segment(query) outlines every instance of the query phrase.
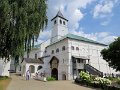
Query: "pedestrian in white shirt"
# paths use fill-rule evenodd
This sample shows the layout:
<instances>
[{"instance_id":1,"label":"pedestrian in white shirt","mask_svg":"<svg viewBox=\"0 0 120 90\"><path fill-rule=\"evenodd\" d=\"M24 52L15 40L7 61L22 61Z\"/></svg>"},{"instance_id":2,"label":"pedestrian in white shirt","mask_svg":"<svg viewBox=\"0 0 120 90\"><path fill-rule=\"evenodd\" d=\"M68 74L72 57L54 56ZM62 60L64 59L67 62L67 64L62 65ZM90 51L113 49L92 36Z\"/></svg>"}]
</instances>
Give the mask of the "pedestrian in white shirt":
<instances>
[{"instance_id":1,"label":"pedestrian in white shirt","mask_svg":"<svg viewBox=\"0 0 120 90\"><path fill-rule=\"evenodd\" d=\"M30 74L29 70L27 70L26 75L26 80L29 80L30 78Z\"/></svg>"}]
</instances>

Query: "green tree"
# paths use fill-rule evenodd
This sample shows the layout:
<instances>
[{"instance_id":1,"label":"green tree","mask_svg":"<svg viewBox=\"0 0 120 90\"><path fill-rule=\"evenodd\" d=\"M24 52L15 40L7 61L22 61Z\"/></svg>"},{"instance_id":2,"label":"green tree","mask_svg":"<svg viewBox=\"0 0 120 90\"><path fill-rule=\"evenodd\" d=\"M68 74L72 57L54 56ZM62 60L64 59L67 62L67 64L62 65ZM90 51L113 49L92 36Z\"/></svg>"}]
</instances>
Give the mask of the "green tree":
<instances>
[{"instance_id":1,"label":"green tree","mask_svg":"<svg viewBox=\"0 0 120 90\"><path fill-rule=\"evenodd\" d=\"M115 69L117 70L115 71L120 71L120 37L118 37L115 41L111 43L107 49L103 49L101 52L101 53L103 57L103 59L104 59L110 64L108 65Z\"/></svg>"},{"instance_id":2,"label":"green tree","mask_svg":"<svg viewBox=\"0 0 120 90\"><path fill-rule=\"evenodd\" d=\"M25 50L28 54L34 45L34 41L38 38L40 31L44 30L45 26L46 28L47 22L48 20L46 15L47 5L46 0L0 0L0 57L9 59L10 56L14 57L18 56L22 56Z\"/></svg>"}]
</instances>

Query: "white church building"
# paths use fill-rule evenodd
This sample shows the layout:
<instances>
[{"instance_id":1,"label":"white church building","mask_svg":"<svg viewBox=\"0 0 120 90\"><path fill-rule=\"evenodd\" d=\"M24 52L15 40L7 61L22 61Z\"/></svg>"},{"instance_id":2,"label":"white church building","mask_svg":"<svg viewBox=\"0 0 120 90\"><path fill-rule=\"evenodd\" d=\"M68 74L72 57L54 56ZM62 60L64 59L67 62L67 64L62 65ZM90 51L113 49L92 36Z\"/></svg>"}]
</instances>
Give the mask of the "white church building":
<instances>
[{"instance_id":1,"label":"white church building","mask_svg":"<svg viewBox=\"0 0 120 90\"><path fill-rule=\"evenodd\" d=\"M60 11L59 11L55 17L51 20L52 25L52 29L51 38L48 40L40 44L36 45L35 45L34 49L30 52L29 56L29 58L25 52L24 58L19 61L20 65L19 66L19 70L17 69L24 77L27 70L30 70L31 76L32 77L36 76L36 72L38 76L41 76L43 73L46 77L51 76L57 79L58 80L72 80L76 78L76 76L78 76L80 71L87 71L91 74L101 76L109 74L109 75L113 73L114 74L119 74L119 72L117 72L113 69L109 67L108 63L104 60L103 59L100 53L102 49L106 48L107 46L107 45L79 36L72 34L68 33L68 21L63 15Z\"/></svg>"},{"instance_id":2,"label":"white church building","mask_svg":"<svg viewBox=\"0 0 120 90\"><path fill-rule=\"evenodd\" d=\"M68 21L63 15L60 11L59 11L55 17L51 20L52 24L52 29L51 38L48 40L40 44L36 45L29 55L29 57L25 54L23 61L21 65L21 71L25 76L25 72L28 70L30 70L33 76L36 72L39 73L44 73L46 77L49 76L55 77L58 80L71 80L75 79L76 76L78 76L80 71L85 70L83 71L88 71L90 74L97 75L101 76L111 74L117 74L118 72L109 67L108 63L104 60L103 59L100 53L102 49L106 48L107 46L107 45L79 36L73 34L69 34L67 24L68 26Z\"/></svg>"}]
</instances>

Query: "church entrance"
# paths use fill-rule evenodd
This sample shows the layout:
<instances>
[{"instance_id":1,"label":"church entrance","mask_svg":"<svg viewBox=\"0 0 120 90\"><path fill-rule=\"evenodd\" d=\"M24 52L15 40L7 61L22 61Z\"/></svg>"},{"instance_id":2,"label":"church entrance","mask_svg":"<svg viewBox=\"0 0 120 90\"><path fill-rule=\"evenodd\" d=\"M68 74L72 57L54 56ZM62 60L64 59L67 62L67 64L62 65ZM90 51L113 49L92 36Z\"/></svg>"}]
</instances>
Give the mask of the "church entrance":
<instances>
[{"instance_id":1,"label":"church entrance","mask_svg":"<svg viewBox=\"0 0 120 90\"><path fill-rule=\"evenodd\" d=\"M62 80L66 80L66 75L64 73L62 76Z\"/></svg>"},{"instance_id":2,"label":"church entrance","mask_svg":"<svg viewBox=\"0 0 120 90\"><path fill-rule=\"evenodd\" d=\"M54 55L50 61L51 74L51 76L55 78L57 81L58 79L58 69L59 61Z\"/></svg>"},{"instance_id":3,"label":"church entrance","mask_svg":"<svg viewBox=\"0 0 120 90\"><path fill-rule=\"evenodd\" d=\"M58 70L55 68L53 68L51 74L51 76L55 78L57 81L58 79Z\"/></svg>"}]
</instances>

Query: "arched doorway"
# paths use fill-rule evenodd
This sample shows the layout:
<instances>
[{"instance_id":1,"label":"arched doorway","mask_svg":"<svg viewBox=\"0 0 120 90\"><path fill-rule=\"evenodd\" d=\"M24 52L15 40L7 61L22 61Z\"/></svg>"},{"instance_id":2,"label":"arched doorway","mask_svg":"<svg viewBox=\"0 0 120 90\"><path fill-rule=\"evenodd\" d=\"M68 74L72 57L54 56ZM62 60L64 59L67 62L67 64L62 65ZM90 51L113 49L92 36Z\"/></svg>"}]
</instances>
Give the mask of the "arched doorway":
<instances>
[{"instance_id":1,"label":"arched doorway","mask_svg":"<svg viewBox=\"0 0 120 90\"><path fill-rule=\"evenodd\" d=\"M52 77L56 78L57 81L58 79L58 69L59 61L54 55L50 61L51 74Z\"/></svg>"},{"instance_id":2,"label":"arched doorway","mask_svg":"<svg viewBox=\"0 0 120 90\"><path fill-rule=\"evenodd\" d=\"M35 73L35 66L31 65L29 67L30 73Z\"/></svg>"},{"instance_id":3,"label":"arched doorway","mask_svg":"<svg viewBox=\"0 0 120 90\"><path fill-rule=\"evenodd\" d=\"M62 74L62 80L66 80L66 75L64 74Z\"/></svg>"},{"instance_id":4,"label":"arched doorway","mask_svg":"<svg viewBox=\"0 0 120 90\"><path fill-rule=\"evenodd\" d=\"M58 79L58 70L55 68L53 68L51 74L51 76L55 78L57 81Z\"/></svg>"}]
</instances>

